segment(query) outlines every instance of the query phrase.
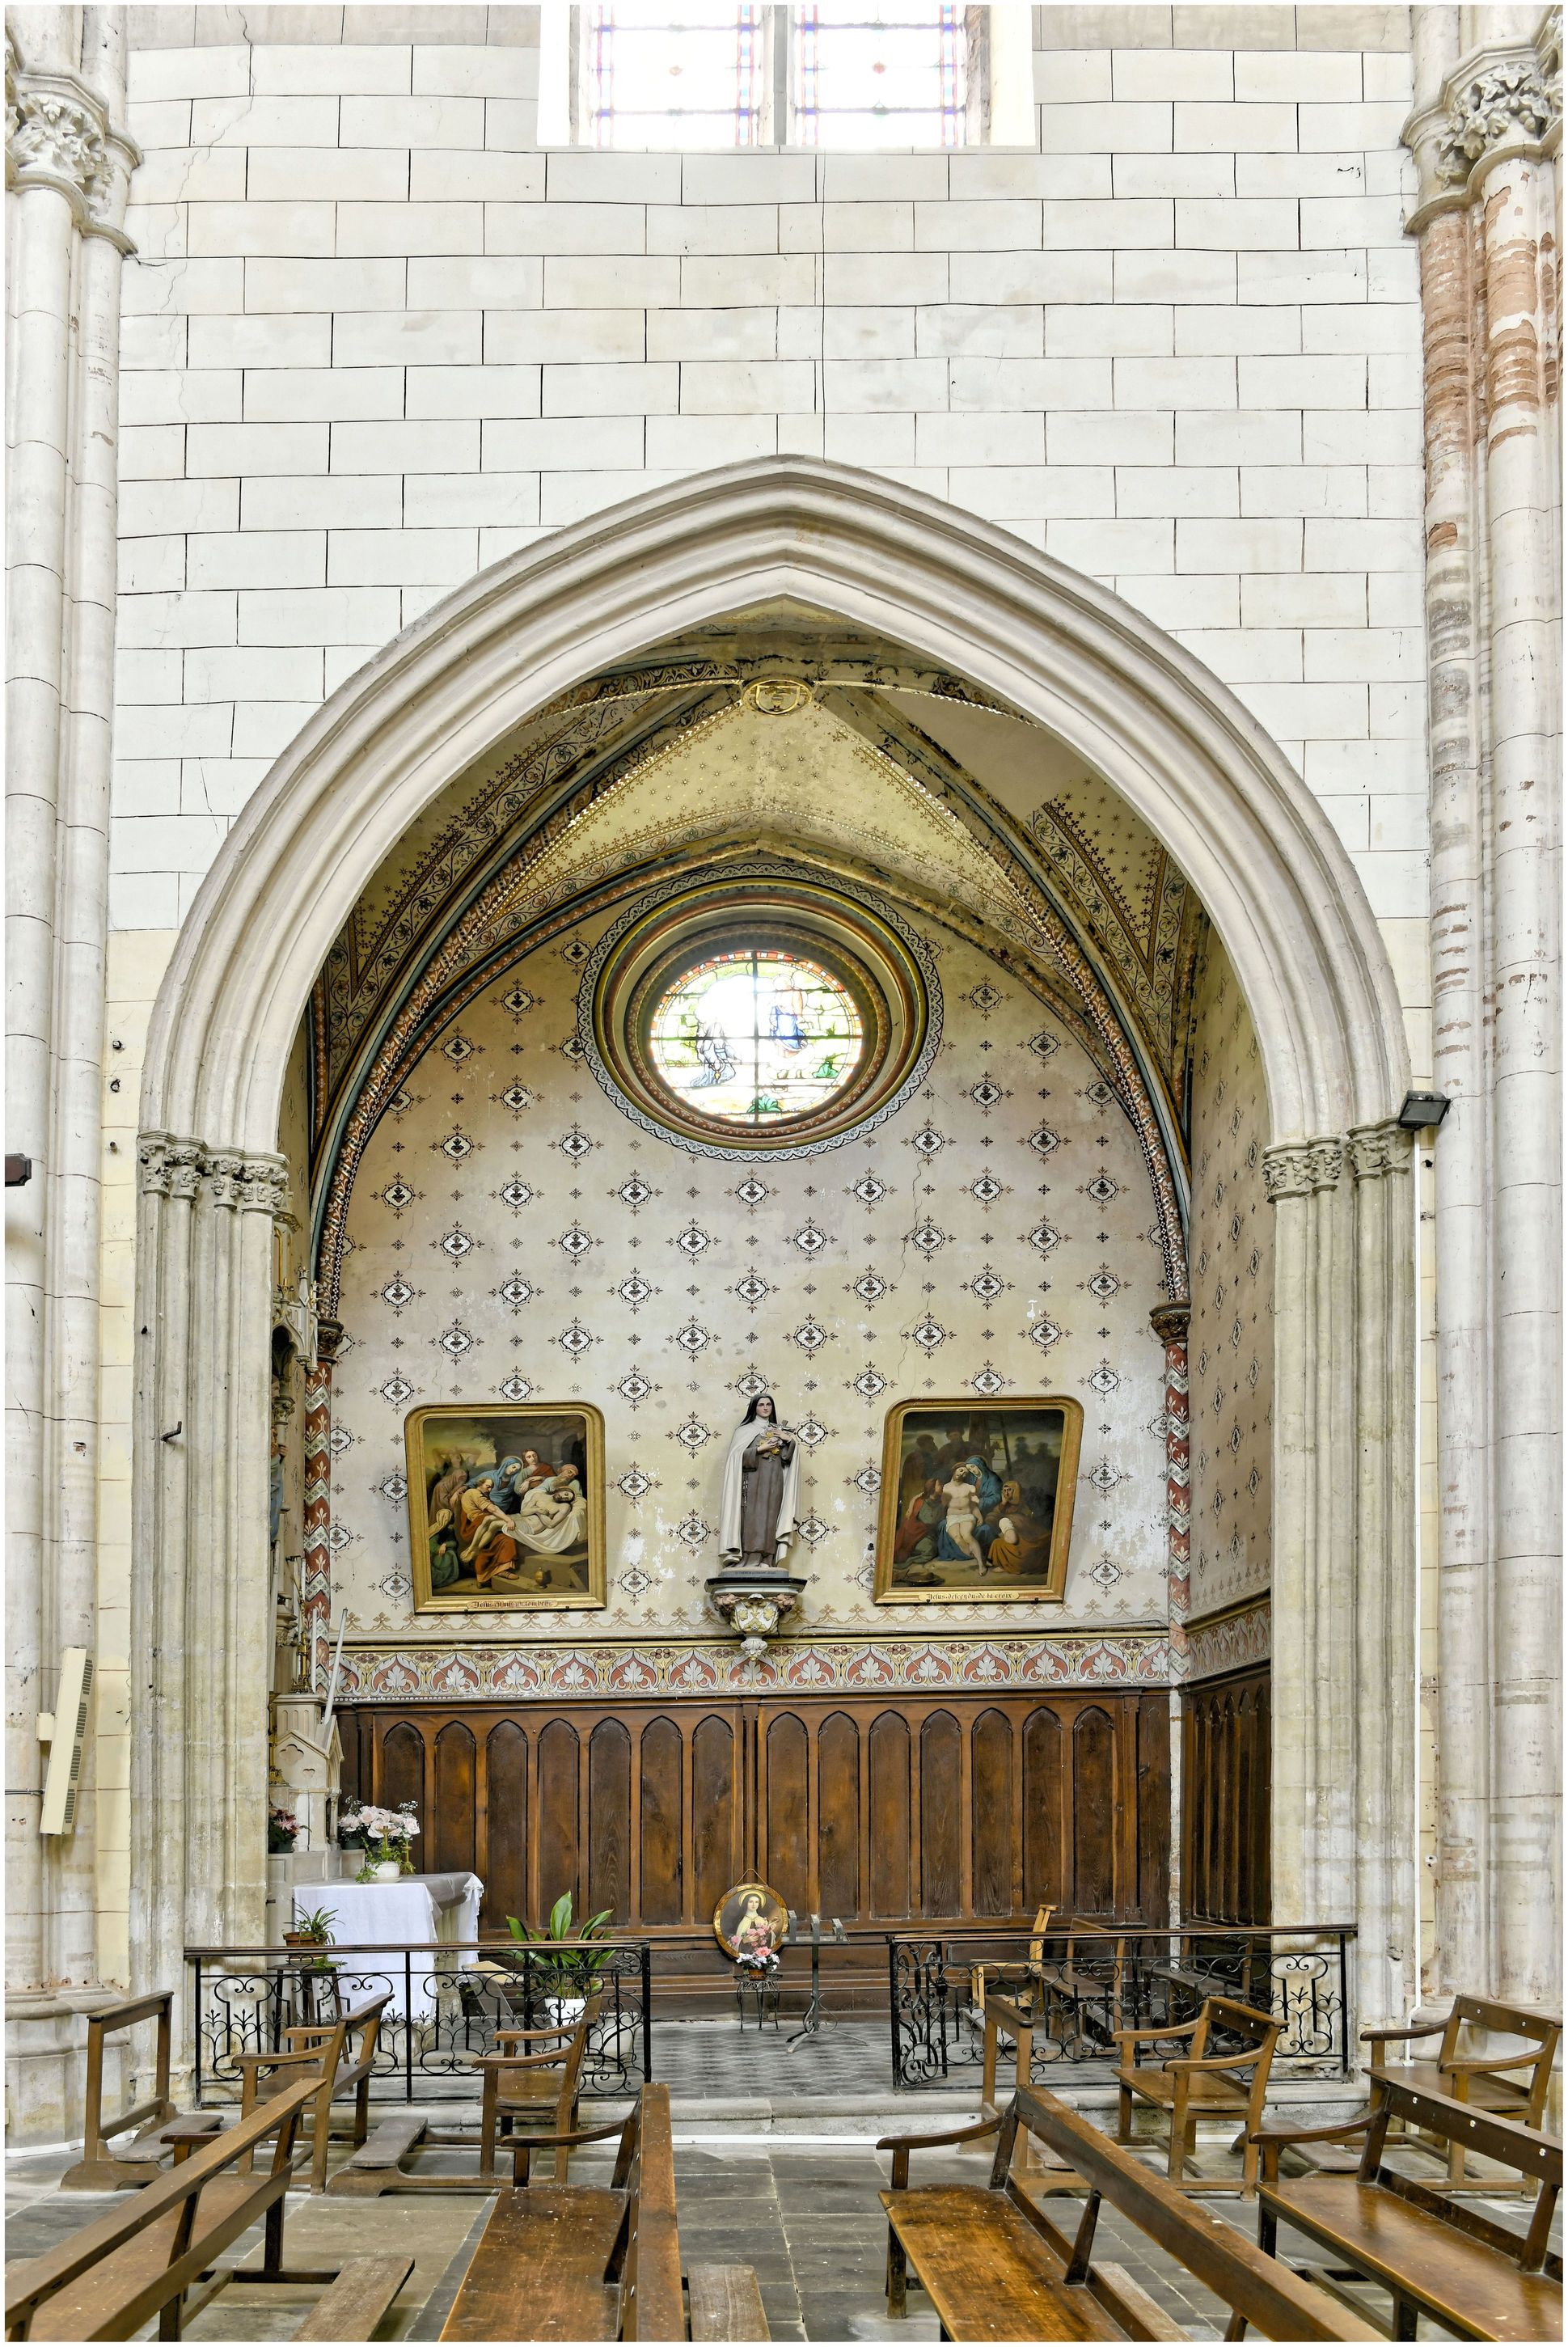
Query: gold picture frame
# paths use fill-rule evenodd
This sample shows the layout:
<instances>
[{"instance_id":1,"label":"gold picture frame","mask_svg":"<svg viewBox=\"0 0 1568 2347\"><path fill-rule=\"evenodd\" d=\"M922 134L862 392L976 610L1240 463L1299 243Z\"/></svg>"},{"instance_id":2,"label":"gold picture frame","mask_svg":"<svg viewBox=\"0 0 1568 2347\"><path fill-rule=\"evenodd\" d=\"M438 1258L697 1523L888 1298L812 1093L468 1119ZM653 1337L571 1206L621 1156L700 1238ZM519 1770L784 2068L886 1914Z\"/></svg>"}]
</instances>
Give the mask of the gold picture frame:
<instances>
[{"instance_id":1,"label":"gold picture frame","mask_svg":"<svg viewBox=\"0 0 1568 2347\"><path fill-rule=\"evenodd\" d=\"M971 1398L897 1404L888 1413L886 1428L874 1597L881 1604L1063 1602L1083 1419L1082 1406L1071 1397L1048 1396L1018 1400L979 1402Z\"/></svg>"},{"instance_id":2,"label":"gold picture frame","mask_svg":"<svg viewBox=\"0 0 1568 2347\"><path fill-rule=\"evenodd\" d=\"M605 1606L604 1427L601 1412L588 1403L530 1403L517 1406L488 1402L431 1407L412 1412L405 1423L415 1612L549 1611Z\"/></svg>"}]
</instances>

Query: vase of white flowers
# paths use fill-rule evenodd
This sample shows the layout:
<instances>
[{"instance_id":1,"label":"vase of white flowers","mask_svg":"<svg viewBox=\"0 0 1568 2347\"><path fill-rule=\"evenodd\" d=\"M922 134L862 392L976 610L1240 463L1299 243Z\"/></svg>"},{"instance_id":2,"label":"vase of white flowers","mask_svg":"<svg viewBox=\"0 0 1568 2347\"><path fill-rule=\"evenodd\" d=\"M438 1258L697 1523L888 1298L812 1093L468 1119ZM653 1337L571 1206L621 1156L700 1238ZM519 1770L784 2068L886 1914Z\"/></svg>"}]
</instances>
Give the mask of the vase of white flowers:
<instances>
[{"instance_id":1,"label":"vase of white flowers","mask_svg":"<svg viewBox=\"0 0 1568 2347\"><path fill-rule=\"evenodd\" d=\"M409 1843L421 1831L409 1801L394 1809L358 1802L345 1809L340 1817L339 1838L343 1846L363 1848L366 1857L354 1880L361 1881L394 1882L404 1873L413 1871Z\"/></svg>"}]
</instances>

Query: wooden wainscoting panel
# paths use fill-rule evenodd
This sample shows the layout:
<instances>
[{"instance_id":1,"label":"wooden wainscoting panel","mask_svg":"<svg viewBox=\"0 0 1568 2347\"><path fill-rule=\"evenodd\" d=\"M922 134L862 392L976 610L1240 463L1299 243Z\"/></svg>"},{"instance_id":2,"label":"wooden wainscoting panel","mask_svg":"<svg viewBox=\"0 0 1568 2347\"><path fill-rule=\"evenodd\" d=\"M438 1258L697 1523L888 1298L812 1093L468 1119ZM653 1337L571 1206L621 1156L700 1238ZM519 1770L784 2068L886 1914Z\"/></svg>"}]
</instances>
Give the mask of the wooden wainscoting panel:
<instances>
[{"instance_id":1,"label":"wooden wainscoting panel","mask_svg":"<svg viewBox=\"0 0 1568 2347\"><path fill-rule=\"evenodd\" d=\"M1193 1922L1264 1923L1270 1920L1270 1673L1266 1665L1183 1690L1184 1810L1183 1911Z\"/></svg>"},{"instance_id":2,"label":"wooden wainscoting panel","mask_svg":"<svg viewBox=\"0 0 1568 2347\"><path fill-rule=\"evenodd\" d=\"M432 1864L473 1865L487 1885L481 1929L500 1932L512 1914L537 1923L565 1891L580 1914L609 1907L616 1927L652 1935L706 1928L725 1889L749 1873L770 1881L790 1906L868 1929L1030 1922L1040 1902L1133 1920L1164 1921L1168 1891L1169 1704L1163 1692L962 1694L945 1689L928 1696L708 1697L671 1703L580 1701L507 1708L492 1704L364 1706L343 1713L346 1780L368 1800L415 1800ZM1247 1784L1264 1781L1255 1732L1245 1764ZM1233 1878L1242 1845L1225 1845Z\"/></svg>"}]
</instances>

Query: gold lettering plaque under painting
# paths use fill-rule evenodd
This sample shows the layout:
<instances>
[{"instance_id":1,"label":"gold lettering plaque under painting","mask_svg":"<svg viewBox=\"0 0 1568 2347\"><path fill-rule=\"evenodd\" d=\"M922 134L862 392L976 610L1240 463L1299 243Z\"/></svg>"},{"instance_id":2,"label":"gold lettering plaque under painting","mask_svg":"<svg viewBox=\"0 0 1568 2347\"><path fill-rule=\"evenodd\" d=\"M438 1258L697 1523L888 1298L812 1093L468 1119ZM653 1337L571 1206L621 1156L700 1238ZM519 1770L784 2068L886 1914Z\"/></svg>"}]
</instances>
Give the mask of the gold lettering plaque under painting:
<instances>
[{"instance_id":1,"label":"gold lettering plaque under painting","mask_svg":"<svg viewBox=\"0 0 1568 2347\"><path fill-rule=\"evenodd\" d=\"M878 1604L1061 1602L1064 1595L1083 1414L1075 1399L1049 1397L1008 1402L976 1402L973 1399L899 1404L886 1420L875 1592Z\"/></svg>"},{"instance_id":2,"label":"gold lettering plaque under painting","mask_svg":"<svg viewBox=\"0 0 1568 2347\"><path fill-rule=\"evenodd\" d=\"M436 1406L411 1413L405 1428L415 1611L537 1610L604 1606L606 1601L603 1419L591 1405Z\"/></svg>"}]
</instances>

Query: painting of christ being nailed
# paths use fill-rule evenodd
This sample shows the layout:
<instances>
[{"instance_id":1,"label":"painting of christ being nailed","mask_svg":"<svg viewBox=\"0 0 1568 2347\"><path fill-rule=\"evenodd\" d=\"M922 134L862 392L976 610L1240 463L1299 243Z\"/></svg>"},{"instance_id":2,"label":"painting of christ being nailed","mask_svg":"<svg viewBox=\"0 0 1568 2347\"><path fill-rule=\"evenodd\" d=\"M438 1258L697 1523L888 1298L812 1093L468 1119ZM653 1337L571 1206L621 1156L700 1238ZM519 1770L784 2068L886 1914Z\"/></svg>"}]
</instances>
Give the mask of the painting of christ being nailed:
<instances>
[{"instance_id":1,"label":"painting of christ being nailed","mask_svg":"<svg viewBox=\"0 0 1568 2347\"><path fill-rule=\"evenodd\" d=\"M604 1605L603 1420L596 1409L581 1406L479 1406L430 1408L410 1414L405 1430L415 1602L416 1611L532 1609Z\"/></svg>"},{"instance_id":2,"label":"painting of christ being nailed","mask_svg":"<svg viewBox=\"0 0 1568 2347\"><path fill-rule=\"evenodd\" d=\"M1081 1407L1071 1398L1048 1397L1034 1400L977 1405L966 1400L899 1405L889 1413L886 1438L875 1595L877 1603L1061 1601L1064 1594L1082 1420Z\"/></svg>"}]
</instances>

